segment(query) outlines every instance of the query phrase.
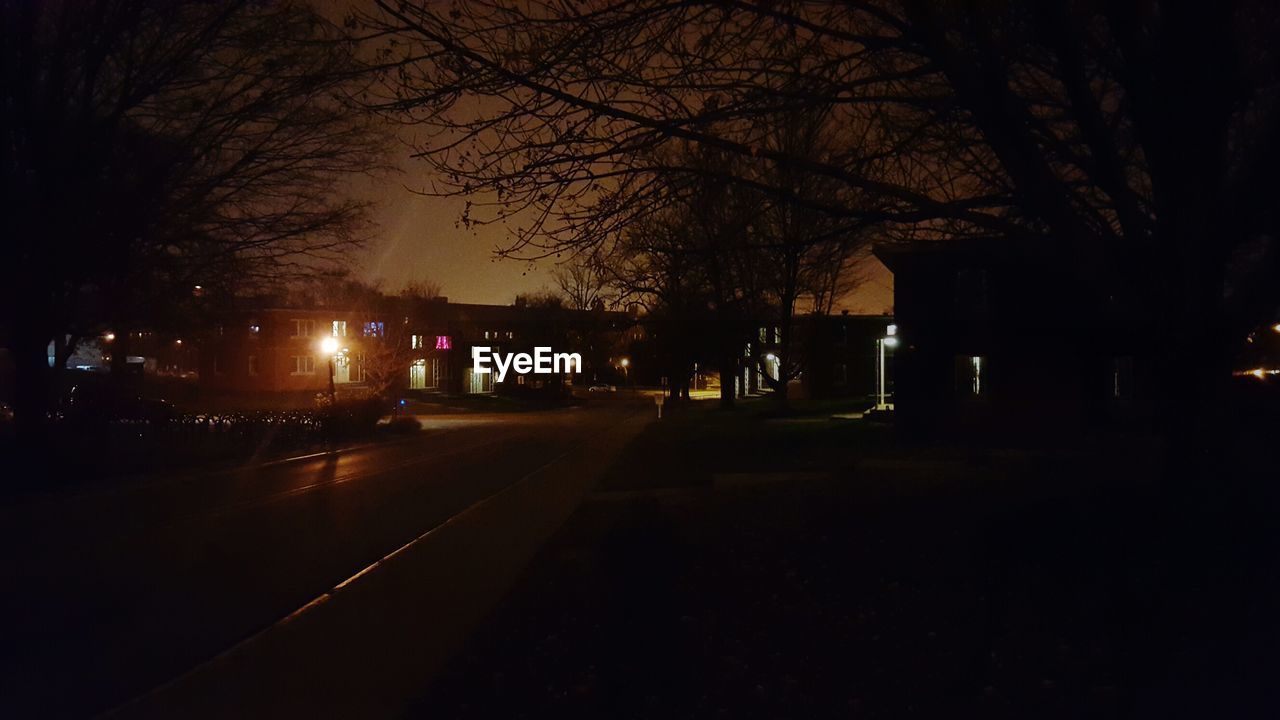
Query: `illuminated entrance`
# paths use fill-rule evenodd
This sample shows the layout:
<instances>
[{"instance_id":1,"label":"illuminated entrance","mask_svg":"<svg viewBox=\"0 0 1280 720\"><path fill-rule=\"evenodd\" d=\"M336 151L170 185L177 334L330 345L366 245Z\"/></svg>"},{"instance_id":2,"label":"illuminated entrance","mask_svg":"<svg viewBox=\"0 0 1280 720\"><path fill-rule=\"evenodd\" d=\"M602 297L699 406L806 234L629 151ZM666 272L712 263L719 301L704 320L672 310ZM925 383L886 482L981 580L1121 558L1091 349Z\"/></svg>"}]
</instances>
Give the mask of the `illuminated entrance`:
<instances>
[{"instance_id":1,"label":"illuminated entrance","mask_svg":"<svg viewBox=\"0 0 1280 720\"><path fill-rule=\"evenodd\" d=\"M434 389L438 387L439 377L439 358L428 359L420 358L410 366L409 389Z\"/></svg>"},{"instance_id":2,"label":"illuminated entrance","mask_svg":"<svg viewBox=\"0 0 1280 720\"><path fill-rule=\"evenodd\" d=\"M350 372L351 368L350 358L345 352L334 356L334 380L335 384L351 383L351 376Z\"/></svg>"}]
</instances>

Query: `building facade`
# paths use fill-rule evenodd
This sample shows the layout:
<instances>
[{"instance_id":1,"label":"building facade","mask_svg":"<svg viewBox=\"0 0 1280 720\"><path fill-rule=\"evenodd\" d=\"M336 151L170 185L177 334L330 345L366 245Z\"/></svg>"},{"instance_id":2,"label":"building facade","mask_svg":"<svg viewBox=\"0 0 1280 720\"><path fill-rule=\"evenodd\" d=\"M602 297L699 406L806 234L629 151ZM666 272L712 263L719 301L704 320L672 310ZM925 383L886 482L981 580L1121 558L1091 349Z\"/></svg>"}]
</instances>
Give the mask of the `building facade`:
<instances>
[{"instance_id":1,"label":"building facade","mask_svg":"<svg viewBox=\"0 0 1280 720\"><path fill-rule=\"evenodd\" d=\"M386 298L367 309L271 307L239 312L207 336L201 351L200 378L204 388L218 393L327 391L331 372L336 389L366 388L381 391L463 394L484 394L526 387L543 387L550 379L559 384L572 384L573 374L550 377L511 371L500 384L493 373L473 373L472 347L488 347L492 353L530 352L538 345L565 352L579 352L589 365L591 353L578 348L587 345L610 351L637 322L632 314L600 310L578 311L555 307L506 306L451 303L446 298L418 299ZM325 352L324 343L330 338L337 342L334 353Z\"/></svg>"},{"instance_id":2,"label":"building facade","mask_svg":"<svg viewBox=\"0 0 1280 720\"><path fill-rule=\"evenodd\" d=\"M1015 434L1073 429L1132 416L1143 404L1143 358L1138 349L1140 324L1117 307L1089 298L1080 283L1034 248L997 238L967 241L892 243L877 246L874 253L894 274L894 302L898 341L893 363L897 420L911 431L998 431Z\"/></svg>"},{"instance_id":3,"label":"building facade","mask_svg":"<svg viewBox=\"0 0 1280 720\"><path fill-rule=\"evenodd\" d=\"M855 315L844 313L839 315L811 315L803 318L801 324L803 347L803 369L800 377L806 398L873 397L880 392L881 363L891 364L896 341L884 342L896 320L890 315ZM886 395L891 397L893 392L893 375L886 366L883 375Z\"/></svg>"}]
</instances>

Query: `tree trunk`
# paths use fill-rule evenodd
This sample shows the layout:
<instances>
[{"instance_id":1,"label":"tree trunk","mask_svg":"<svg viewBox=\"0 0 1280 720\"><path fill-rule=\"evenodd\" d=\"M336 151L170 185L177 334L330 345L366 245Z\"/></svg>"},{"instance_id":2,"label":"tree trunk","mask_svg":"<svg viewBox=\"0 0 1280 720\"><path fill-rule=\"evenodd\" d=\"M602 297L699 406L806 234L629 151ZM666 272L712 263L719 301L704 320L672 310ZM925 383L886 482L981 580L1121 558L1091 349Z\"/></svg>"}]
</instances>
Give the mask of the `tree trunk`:
<instances>
[{"instance_id":1,"label":"tree trunk","mask_svg":"<svg viewBox=\"0 0 1280 720\"><path fill-rule=\"evenodd\" d=\"M19 447L30 449L40 448L46 438L47 426L47 414L49 410L54 374L49 366L47 351L50 337L34 328L21 328L15 335L12 349L14 361L15 381L14 414Z\"/></svg>"},{"instance_id":2,"label":"tree trunk","mask_svg":"<svg viewBox=\"0 0 1280 720\"><path fill-rule=\"evenodd\" d=\"M721 409L733 409L735 405L735 387L738 364L736 355L727 355L721 360L720 367L721 381L720 404Z\"/></svg>"}]
</instances>

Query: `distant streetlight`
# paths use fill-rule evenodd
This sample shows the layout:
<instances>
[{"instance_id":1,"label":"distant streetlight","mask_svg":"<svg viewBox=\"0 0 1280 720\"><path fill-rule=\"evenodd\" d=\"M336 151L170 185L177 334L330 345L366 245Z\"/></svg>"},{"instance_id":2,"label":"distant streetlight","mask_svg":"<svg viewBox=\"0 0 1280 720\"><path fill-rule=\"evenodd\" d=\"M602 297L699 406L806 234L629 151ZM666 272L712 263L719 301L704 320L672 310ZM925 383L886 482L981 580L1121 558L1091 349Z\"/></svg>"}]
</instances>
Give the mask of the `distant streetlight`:
<instances>
[{"instance_id":1,"label":"distant streetlight","mask_svg":"<svg viewBox=\"0 0 1280 720\"><path fill-rule=\"evenodd\" d=\"M106 332L103 337L106 342L110 342L114 341L116 336L113 332Z\"/></svg>"},{"instance_id":2,"label":"distant streetlight","mask_svg":"<svg viewBox=\"0 0 1280 720\"><path fill-rule=\"evenodd\" d=\"M337 338L332 336L321 339L320 348L323 353L328 356L328 367L329 371L328 382L328 388L331 403L336 403L335 376L335 360L334 358L339 346Z\"/></svg>"},{"instance_id":3,"label":"distant streetlight","mask_svg":"<svg viewBox=\"0 0 1280 720\"><path fill-rule=\"evenodd\" d=\"M630 362L629 358L621 358L620 364L624 371L624 379L626 383L629 388L631 387L629 375L629 368Z\"/></svg>"}]
</instances>

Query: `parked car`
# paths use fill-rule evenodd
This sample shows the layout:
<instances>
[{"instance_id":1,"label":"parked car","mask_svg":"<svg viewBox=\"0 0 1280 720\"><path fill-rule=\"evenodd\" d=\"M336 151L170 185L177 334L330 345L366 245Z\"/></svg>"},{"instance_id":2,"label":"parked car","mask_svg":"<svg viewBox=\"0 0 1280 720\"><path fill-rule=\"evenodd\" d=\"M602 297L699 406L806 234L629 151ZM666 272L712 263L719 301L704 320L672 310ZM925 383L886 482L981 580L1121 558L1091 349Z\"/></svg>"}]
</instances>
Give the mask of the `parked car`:
<instances>
[{"instance_id":1,"label":"parked car","mask_svg":"<svg viewBox=\"0 0 1280 720\"><path fill-rule=\"evenodd\" d=\"M588 392L594 393L599 392L616 392L616 386L601 384L593 385L588 388Z\"/></svg>"}]
</instances>

